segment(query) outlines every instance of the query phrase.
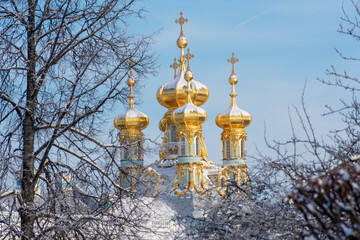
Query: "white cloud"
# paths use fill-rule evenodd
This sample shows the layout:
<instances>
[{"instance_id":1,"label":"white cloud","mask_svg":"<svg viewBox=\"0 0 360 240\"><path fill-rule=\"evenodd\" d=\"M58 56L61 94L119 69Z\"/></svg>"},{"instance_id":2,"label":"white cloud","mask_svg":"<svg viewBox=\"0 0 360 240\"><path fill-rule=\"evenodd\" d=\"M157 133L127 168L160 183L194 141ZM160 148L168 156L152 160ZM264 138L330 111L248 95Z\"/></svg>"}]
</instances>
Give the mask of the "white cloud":
<instances>
[{"instance_id":1,"label":"white cloud","mask_svg":"<svg viewBox=\"0 0 360 240\"><path fill-rule=\"evenodd\" d=\"M239 27L240 27L252 22L261 17L271 12L272 11L274 10L272 9L270 9L268 10L258 14L243 21L236 26Z\"/></svg>"}]
</instances>

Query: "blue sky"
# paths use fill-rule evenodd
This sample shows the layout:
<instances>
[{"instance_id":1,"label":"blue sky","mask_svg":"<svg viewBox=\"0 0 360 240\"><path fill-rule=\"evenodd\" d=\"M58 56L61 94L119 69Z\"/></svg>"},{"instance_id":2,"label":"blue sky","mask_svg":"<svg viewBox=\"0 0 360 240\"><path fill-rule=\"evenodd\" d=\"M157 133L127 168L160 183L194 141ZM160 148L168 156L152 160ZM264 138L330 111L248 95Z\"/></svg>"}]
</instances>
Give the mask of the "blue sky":
<instances>
[{"instance_id":1,"label":"blue sky","mask_svg":"<svg viewBox=\"0 0 360 240\"><path fill-rule=\"evenodd\" d=\"M182 11L189 22L184 25L184 33L188 40L188 46L195 57L192 61L191 67L194 74L194 79L207 85L210 91L210 99L201 107L207 111L208 117L203 129L210 160L220 163L222 157L220 135L222 130L215 125L215 116L227 108L230 102L229 95L231 88L227 81L232 67L227 61L233 51L239 59L235 69L240 82L236 85L238 106L253 115L253 122L246 130L248 134L247 150L250 155L255 153L255 144L263 151L268 151L264 145L264 122L267 125L267 138L283 140L291 137L288 113L288 107L300 106L302 90L306 80L307 84L305 100L316 131L319 135L326 135L329 130L339 126L339 119L332 117L322 118L321 114L325 112L324 104L339 105L338 99L346 97L334 88L327 87L317 81L316 78L326 78L325 70L333 64L340 70L356 71L356 66L343 62L334 50L334 46L348 55L359 56L359 48L355 40L337 32L342 14L342 1L328 0L313 0L295 1L291 0L225 1L206 0L195 1L191 0L175 1L146 0L140 3L147 11L144 20L130 23L130 29L136 33L146 35L161 29L154 37L153 51L158 55L159 71L157 76L146 79L143 83L145 87L142 91L142 95L137 97L143 101L135 107L149 116L151 124L143 131L150 139L155 139L162 134L158 128L158 123L167 110L156 101L156 92L159 87L173 78L173 71L169 66L175 57L179 57L180 51L176 45L176 40L179 35L179 26L173 22L180 17L178 12ZM150 163L157 159L157 155L148 157L145 162ZM113 111L122 112L123 108L119 107ZM294 125L299 125L297 120Z\"/></svg>"}]
</instances>

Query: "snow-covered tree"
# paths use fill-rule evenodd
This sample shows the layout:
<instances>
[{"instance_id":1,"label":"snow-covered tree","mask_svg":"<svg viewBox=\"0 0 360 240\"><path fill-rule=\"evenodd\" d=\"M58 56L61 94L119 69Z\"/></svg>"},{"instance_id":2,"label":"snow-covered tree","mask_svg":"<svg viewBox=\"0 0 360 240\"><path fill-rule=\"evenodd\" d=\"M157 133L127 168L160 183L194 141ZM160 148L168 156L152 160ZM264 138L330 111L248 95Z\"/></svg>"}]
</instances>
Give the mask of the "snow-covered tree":
<instances>
[{"instance_id":1,"label":"snow-covered tree","mask_svg":"<svg viewBox=\"0 0 360 240\"><path fill-rule=\"evenodd\" d=\"M302 233L303 237L310 236L320 239L360 239L360 191L359 187L360 181L360 102L358 98L360 90L360 80L356 75L345 70L340 72L334 65L327 72L329 79L320 79L324 84L335 87L343 91L349 96L351 96L350 100L341 99L341 106L337 108L330 106L326 106L329 112L325 115L331 115L340 114L345 127L340 129L334 129L331 133L333 142L326 144L321 144L316 141L309 142L325 152L326 156L320 161L327 164L325 169L317 168L318 173L311 175L304 175L303 181L297 184L291 196L296 206L300 211L305 219L304 224L305 228ZM343 9L343 14L342 21L340 25L339 32L357 40L360 38L360 25L359 23L360 11L359 1L350 0L345 2ZM359 56L347 56L341 53L341 50L336 49L337 52L344 61L359 63L360 61ZM319 157L316 152L312 152L314 157Z\"/></svg>"},{"instance_id":2,"label":"snow-covered tree","mask_svg":"<svg viewBox=\"0 0 360 240\"><path fill-rule=\"evenodd\" d=\"M289 201L279 201L279 199L262 199L250 191L243 191L235 184L229 183L229 195L224 198L217 195L208 196L206 205L204 203L203 213L202 217L181 219L180 223L184 226L183 230L187 236L196 239L285 239L295 239L300 232L301 218Z\"/></svg>"},{"instance_id":3,"label":"snow-covered tree","mask_svg":"<svg viewBox=\"0 0 360 240\"><path fill-rule=\"evenodd\" d=\"M303 225L307 228L302 232L303 237L308 236L313 236L317 239L360 239L360 164L352 163L344 166L342 165L328 171L326 175L316 176L309 178L304 184L298 185L291 196L296 206L301 212L305 220Z\"/></svg>"},{"instance_id":4,"label":"snow-covered tree","mask_svg":"<svg viewBox=\"0 0 360 240\"><path fill-rule=\"evenodd\" d=\"M91 237L114 238L123 232L126 224L131 225L130 214L120 210L109 211L109 199L114 197L110 193L123 193L117 182L119 161L115 161L115 147L110 140L105 144L103 127L107 111L116 103L124 102L127 91L125 82L129 66L125 63L132 57L137 61L133 67L138 75L138 79L154 71L153 57L149 50L150 37L139 37L129 32L127 24L131 19L141 16L142 10L134 0L127 1L113 0L104 1L90 0L42 0L14 1L0 0L0 190L2 206L9 213L0 215L0 232L9 238L14 236L24 239L48 237L55 238L87 238L90 230ZM15 180L19 181L19 191L12 191ZM47 190L37 195L36 189L40 187ZM119 206L121 199L111 199ZM10 194L14 196L14 201L9 199ZM72 188L70 195L66 188ZM101 218L104 224L99 224Z\"/></svg>"}]
</instances>

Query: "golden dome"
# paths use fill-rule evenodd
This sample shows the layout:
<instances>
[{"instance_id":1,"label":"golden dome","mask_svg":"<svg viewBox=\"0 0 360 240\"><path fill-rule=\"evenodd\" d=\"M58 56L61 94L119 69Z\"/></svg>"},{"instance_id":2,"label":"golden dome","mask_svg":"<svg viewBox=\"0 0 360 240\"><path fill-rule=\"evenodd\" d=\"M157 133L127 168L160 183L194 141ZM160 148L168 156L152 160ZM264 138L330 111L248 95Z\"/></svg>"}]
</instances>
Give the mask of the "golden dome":
<instances>
[{"instance_id":1,"label":"golden dome","mask_svg":"<svg viewBox=\"0 0 360 240\"><path fill-rule=\"evenodd\" d=\"M185 92L187 95L186 102L180 107L176 109L172 112L171 119L171 121L177 125L182 126L199 126L206 121L207 116L206 111L201 108L196 106L192 101L191 96L191 92L193 91L190 87L193 76L188 63L188 68L186 72L183 76L187 83L187 89L186 87Z\"/></svg>"},{"instance_id":2,"label":"golden dome","mask_svg":"<svg viewBox=\"0 0 360 240\"><path fill-rule=\"evenodd\" d=\"M252 119L251 115L247 112L243 110L242 110L237 106L235 101L233 102L232 100L232 103L229 108L225 111L219 114L216 118L216 123L220 128L227 129L235 129L244 128L251 124Z\"/></svg>"},{"instance_id":3,"label":"golden dome","mask_svg":"<svg viewBox=\"0 0 360 240\"><path fill-rule=\"evenodd\" d=\"M171 109L177 108L181 106L186 102L187 96L186 90L187 86L187 83L184 77L185 75L185 69L180 69L180 73L171 81L166 83L158 89L156 96L159 103L166 108ZM201 106L208 100L209 96L209 91L207 87L203 84L194 80L192 80L190 84L192 91L190 94L192 102L197 106Z\"/></svg>"},{"instance_id":4,"label":"golden dome","mask_svg":"<svg viewBox=\"0 0 360 240\"><path fill-rule=\"evenodd\" d=\"M235 58L234 53L233 53L231 59L227 61L232 63L232 72L229 78L229 82L232 86L232 91L230 95L231 97L231 103L228 109L221 113L216 117L216 123L220 128L227 129L239 129L247 127L251 123L252 119L251 115L247 112L243 110L242 110L237 106L235 98L237 95L235 91L235 85L238 81L237 77L234 70L234 64L239 60Z\"/></svg>"},{"instance_id":5,"label":"golden dome","mask_svg":"<svg viewBox=\"0 0 360 240\"><path fill-rule=\"evenodd\" d=\"M174 79L166 83L158 89L156 97L159 103L163 106L169 109L174 109L179 107L183 105L187 100L187 95L186 91L187 87L187 83L184 77L185 75L185 65L184 63L194 57L194 55L190 54L188 48L188 52L185 56L184 49L187 45L187 40L183 32L183 24L189 20L183 18L183 14L181 11L180 18L174 22L179 23L181 27L180 35L177 41L177 46L181 49L181 53L179 61L180 65L177 65L176 58L174 64L170 66L175 69ZM194 80L192 80L190 84L190 88L192 89L190 96L193 103L197 106L201 106L208 100L209 96L209 91L207 87L203 84ZM176 74L176 70L178 66L180 66L179 74Z\"/></svg>"},{"instance_id":6,"label":"golden dome","mask_svg":"<svg viewBox=\"0 0 360 240\"><path fill-rule=\"evenodd\" d=\"M147 115L135 109L133 98L134 100L135 96L133 93L133 86L134 86L136 82L133 75L132 70L131 68L130 71L130 76L127 82L127 84L130 88L130 94L128 95L129 101L128 109L124 112L117 115L114 120L114 126L120 130L122 131L125 130L142 130L147 127L149 123L149 119Z\"/></svg>"}]
</instances>

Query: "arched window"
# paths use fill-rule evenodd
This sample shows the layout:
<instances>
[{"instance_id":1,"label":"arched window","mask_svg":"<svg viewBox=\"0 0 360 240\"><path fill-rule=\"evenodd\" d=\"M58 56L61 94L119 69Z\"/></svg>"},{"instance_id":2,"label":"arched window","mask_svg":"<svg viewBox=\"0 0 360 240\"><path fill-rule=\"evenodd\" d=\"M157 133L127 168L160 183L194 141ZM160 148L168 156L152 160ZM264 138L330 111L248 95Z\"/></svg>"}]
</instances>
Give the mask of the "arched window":
<instances>
[{"instance_id":1,"label":"arched window","mask_svg":"<svg viewBox=\"0 0 360 240\"><path fill-rule=\"evenodd\" d=\"M140 160L143 158L143 149L142 142L140 141L138 141L137 146L137 151L138 149L137 155L137 159Z\"/></svg>"},{"instance_id":2,"label":"arched window","mask_svg":"<svg viewBox=\"0 0 360 240\"><path fill-rule=\"evenodd\" d=\"M127 147L123 147L124 158L122 159L127 160L129 159L129 148L128 150L129 146L125 146Z\"/></svg>"},{"instance_id":3,"label":"arched window","mask_svg":"<svg viewBox=\"0 0 360 240\"><path fill-rule=\"evenodd\" d=\"M225 143L225 158L229 159L231 155L230 154L230 140L226 140Z\"/></svg>"},{"instance_id":4,"label":"arched window","mask_svg":"<svg viewBox=\"0 0 360 240\"><path fill-rule=\"evenodd\" d=\"M176 130L177 130L176 126L172 125L171 128L171 142L177 142L177 135Z\"/></svg>"},{"instance_id":5,"label":"arched window","mask_svg":"<svg viewBox=\"0 0 360 240\"><path fill-rule=\"evenodd\" d=\"M200 154L200 139L197 135L195 138L195 145L196 143L195 150L195 155L199 156Z\"/></svg>"},{"instance_id":6,"label":"arched window","mask_svg":"<svg viewBox=\"0 0 360 240\"><path fill-rule=\"evenodd\" d=\"M180 154L181 156L185 156L186 151L184 150L186 150L185 147L185 137L181 137L180 140Z\"/></svg>"},{"instance_id":7,"label":"arched window","mask_svg":"<svg viewBox=\"0 0 360 240\"><path fill-rule=\"evenodd\" d=\"M138 159L137 158L138 149L137 142L133 142L135 143L132 143L132 145L130 149L131 149L132 153L131 152L131 156L130 158L134 160Z\"/></svg>"},{"instance_id":8,"label":"arched window","mask_svg":"<svg viewBox=\"0 0 360 240\"><path fill-rule=\"evenodd\" d=\"M245 146L245 140L241 140L241 158L245 158L246 149Z\"/></svg>"},{"instance_id":9,"label":"arched window","mask_svg":"<svg viewBox=\"0 0 360 240\"><path fill-rule=\"evenodd\" d=\"M121 146L120 149L120 159L123 160L124 160L124 152L125 150L123 146Z\"/></svg>"}]
</instances>

